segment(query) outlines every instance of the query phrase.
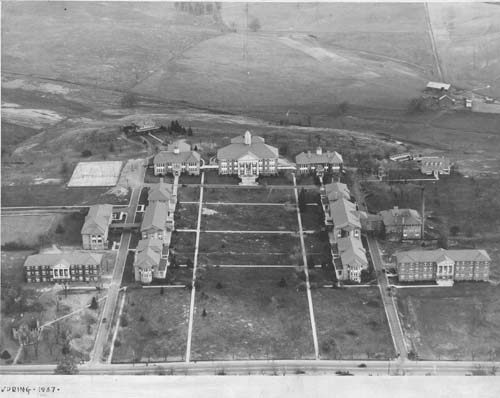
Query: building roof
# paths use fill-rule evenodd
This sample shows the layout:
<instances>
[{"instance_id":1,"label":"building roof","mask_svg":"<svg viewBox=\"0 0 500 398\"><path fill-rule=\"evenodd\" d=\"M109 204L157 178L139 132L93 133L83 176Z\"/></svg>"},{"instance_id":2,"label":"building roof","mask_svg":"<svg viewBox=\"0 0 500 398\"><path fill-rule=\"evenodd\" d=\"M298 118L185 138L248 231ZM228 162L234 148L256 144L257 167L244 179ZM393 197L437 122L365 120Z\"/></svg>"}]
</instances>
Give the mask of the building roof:
<instances>
[{"instance_id":1,"label":"building roof","mask_svg":"<svg viewBox=\"0 0 500 398\"><path fill-rule=\"evenodd\" d=\"M330 202L330 213L335 227L342 227L348 225L355 226L353 227L361 228L360 220L357 212L356 205L350 202L343 198L332 202Z\"/></svg>"},{"instance_id":2,"label":"building roof","mask_svg":"<svg viewBox=\"0 0 500 398\"><path fill-rule=\"evenodd\" d=\"M366 267L368 265L368 261L366 255L366 251L363 246L361 240L350 236L348 237L338 239L338 248L342 263L345 265L349 264L350 265L357 263L362 267Z\"/></svg>"},{"instance_id":3,"label":"building roof","mask_svg":"<svg viewBox=\"0 0 500 398\"><path fill-rule=\"evenodd\" d=\"M472 249L468 250L447 250L440 248L442 249L430 250L417 250L401 252L397 253L396 256L397 263L416 262L439 262L446 258L447 258L453 261L491 261L491 258L485 250Z\"/></svg>"},{"instance_id":4,"label":"building roof","mask_svg":"<svg viewBox=\"0 0 500 398\"><path fill-rule=\"evenodd\" d=\"M173 188L172 184L168 184L161 181L161 182L152 186L149 191L148 195L148 199L149 203L156 201L162 201L166 202L170 200L173 192Z\"/></svg>"},{"instance_id":5,"label":"building roof","mask_svg":"<svg viewBox=\"0 0 500 398\"><path fill-rule=\"evenodd\" d=\"M343 163L343 158L339 153L335 151L331 152L329 151L320 153L308 151L309 152L302 152L297 155L295 159L297 164L324 164L339 163Z\"/></svg>"},{"instance_id":6,"label":"building roof","mask_svg":"<svg viewBox=\"0 0 500 398\"><path fill-rule=\"evenodd\" d=\"M383 225L412 225L421 224L422 220L419 214L416 210L412 209L401 209L394 207L393 209L385 210L378 212L382 217Z\"/></svg>"},{"instance_id":7,"label":"building roof","mask_svg":"<svg viewBox=\"0 0 500 398\"><path fill-rule=\"evenodd\" d=\"M176 140L167 146L167 152L173 152L176 148L180 151L178 152L187 152L191 151L191 145L187 143L183 140Z\"/></svg>"},{"instance_id":8,"label":"building roof","mask_svg":"<svg viewBox=\"0 0 500 398\"><path fill-rule=\"evenodd\" d=\"M96 265L100 264L103 256L102 254L87 252L61 252L63 253L40 254L32 255L28 256L24 264L25 267L30 266L45 266L47 265L52 266L63 263L67 265L80 264Z\"/></svg>"},{"instance_id":9,"label":"building roof","mask_svg":"<svg viewBox=\"0 0 500 398\"><path fill-rule=\"evenodd\" d=\"M82 234L104 234L109 225L110 219L112 216L112 205L108 204L100 204L98 205L91 206L83 224L81 231Z\"/></svg>"},{"instance_id":10,"label":"building roof","mask_svg":"<svg viewBox=\"0 0 500 398\"><path fill-rule=\"evenodd\" d=\"M139 267L143 269L149 269L157 267L161 260L162 248L163 245L161 240L157 239L145 239L138 242L136 261L134 263L134 267Z\"/></svg>"},{"instance_id":11,"label":"building roof","mask_svg":"<svg viewBox=\"0 0 500 398\"><path fill-rule=\"evenodd\" d=\"M219 149L217 153L217 159L238 160L244 156L248 156L260 159L266 159L277 158L279 157L278 148L265 144L265 140L261 137L257 136L253 136L247 131L244 136L241 136L231 139L231 144Z\"/></svg>"},{"instance_id":12,"label":"building roof","mask_svg":"<svg viewBox=\"0 0 500 398\"><path fill-rule=\"evenodd\" d=\"M345 184L338 182L333 182L335 183L330 183L325 185L325 193L329 200L334 201L339 199L342 198L349 200L350 198L350 191L346 184Z\"/></svg>"},{"instance_id":13,"label":"building roof","mask_svg":"<svg viewBox=\"0 0 500 398\"><path fill-rule=\"evenodd\" d=\"M455 101L455 99L454 99L449 96L445 94L441 96L438 99L438 101L442 101L446 99L447 99L454 103Z\"/></svg>"},{"instance_id":14,"label":"building roof","mask_svg":"<svg viewBox=\"0 0 500 398\"><path fill-rule=\"evenodd\" d=\"M147 206L141 226L141 232L153 230L156 231L164 231L166 222L168 213L167 204L164 202L155 201Z\"/></svg>"},{"instance_id":15,"label":"building roof","mask_svg":"<svg viewBox=\"0 0 500 398\"><path fill-rule=\"evenodd\" d=\"M451 85L446 83L439 82L435 82L429 81L426 87L428 88L440 90L442 89L446 90L446 91L450 89Z\"/></svg>"},{"instance_id":16,"label":"building roof","mask_svg":"<svg viewBox=\"0 0 500 398\"><path fill-rule=\"evenodd\" d=\"M154 163L200 163L201 157L198 152L194 151L187 151L176 153L173 151L160 151L154 158Z\"/></svg>"}]
</instances>

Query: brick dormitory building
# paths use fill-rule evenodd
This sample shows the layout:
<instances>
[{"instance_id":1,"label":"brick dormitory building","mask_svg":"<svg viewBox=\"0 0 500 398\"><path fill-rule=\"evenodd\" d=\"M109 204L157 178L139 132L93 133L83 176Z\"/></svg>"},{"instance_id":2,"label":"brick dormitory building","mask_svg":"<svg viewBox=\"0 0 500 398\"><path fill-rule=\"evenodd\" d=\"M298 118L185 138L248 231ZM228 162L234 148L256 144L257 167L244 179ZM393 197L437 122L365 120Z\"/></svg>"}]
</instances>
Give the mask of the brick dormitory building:
<instances>
[{"instance_id":1,"label":"brick dormitory building","mask_svg":"<svg viewBox=\"0 0 500 398\"><path fill-rule=\"evenodd\" d=\"M395 255L397 270L399 281L405 282L424 281L434 281L440 284L453 284L453 281L488 281L491 260L488 254L485 250L453 250L438 249L426 251L424 250L419 250L400 252Z\"/></svg>"},{"instance_id":2,"label":"brick dormitory building","mask_svg":"<svg viewBox=\"0 0 500 398\"><path fill-rule=\"evenodd\" d=\"M99 282L101 271L102 254L87 252L70 252L68 253L40 254L28 256L24 264L25 277L27 282L68 282L72 281L93 282Z\"/></svg>"}]
</instances>

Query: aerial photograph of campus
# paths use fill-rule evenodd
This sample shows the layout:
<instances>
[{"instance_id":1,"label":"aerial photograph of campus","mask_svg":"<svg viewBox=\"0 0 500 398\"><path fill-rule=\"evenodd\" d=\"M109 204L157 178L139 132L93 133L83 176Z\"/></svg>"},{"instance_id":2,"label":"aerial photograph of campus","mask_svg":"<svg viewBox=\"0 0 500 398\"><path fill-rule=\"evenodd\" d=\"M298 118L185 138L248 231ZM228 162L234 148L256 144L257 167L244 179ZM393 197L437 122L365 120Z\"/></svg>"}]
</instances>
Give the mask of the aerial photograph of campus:
<instances>
[{"instance_id":1,"label":"aerial photograph of campus","mask_svg":"<svg viewBox=\"0 0 500 398\"><path fill-rule=\"evenodd\" d=\"M1 274L0 375L190 375L471 376L500 376L500 2L479 3L185 2L2 1L1 6Z\"/></svg>"}]
</instances>

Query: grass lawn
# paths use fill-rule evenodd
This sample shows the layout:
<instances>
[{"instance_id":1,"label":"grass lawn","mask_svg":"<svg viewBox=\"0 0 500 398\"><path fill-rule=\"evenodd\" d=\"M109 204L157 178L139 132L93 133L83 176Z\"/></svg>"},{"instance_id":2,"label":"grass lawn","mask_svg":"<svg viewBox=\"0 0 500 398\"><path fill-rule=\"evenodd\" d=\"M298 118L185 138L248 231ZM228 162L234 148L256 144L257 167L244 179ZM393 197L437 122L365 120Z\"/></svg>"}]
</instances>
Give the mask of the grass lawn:
<instances>
[{"instance_id":1,"label":"grass lawn","mask_svg":"<svg viewBox=\"0 0 500 398\"><path fill-rule=\"evenodd\" d=\"M267 188L263 187L255 188L246 188L242 187L225 189L209 187L204 189L204 202L244 203L285 203L289 202L294 203L295 201L294 193L293 189Z\"/></svg>"},{"instance_id":2,"label":"grass lawn","mask_svg":"<svg viewBox=\"0 0 500 398\"><path fill-rule=\"evenodd\" d=\"M304 242L306 254L308 257L312 256L317 264L326 263L331 263L331 250L330 245L328 240L328 236L325 232L323 233L308 234L304 236Z\"/></svg>"},{"instance_id":3,"label":"grass lawn","mask_svg":"<svg viewBox=\"0 0 500 398\"><path fill-rule=\"evenodd\" d=\"M319 205L307 205L305 211L301 215L302 226L304 230L314 230L318 231L325 226L324 223L325 216L322 207Z\"/></svg>"},{"instance_id":4,"label":"grass lawn","mask_svg":"<svg viewBox=\"0 0 500 398\"><path fill-rule=\"evenodd\" d=\"M180 288L164 288L164 295L160 294L160 288L152 289L132 289L127 291L124 308L121 319L116 343L112 362L127 362L140 361L180 361L184 359L187 341L190 301L190 291Z\"/></svg>"},{"instance_id":5,"label":"grass lawn","mask_svg":"<svg viewBox=\"0 0 500 398\"><path fill-rule=\"evenodd\" d=\"M223 264L236 265L298 265L301 261L301 254L300 241L298 235L291 235L269 234L264 235L254 234L234 234L212 233L201 233L200 237L199 254L199 265L219 265Z\"/></svg>"},{"instance_id":6,"label":"grass lawn","mask_svg":"<svg viewBox=\"0 0 500 398\"><path fill-rule=\"evenodd\" d=\"M200 188L195 186L194 187L188 186L179 186L178 189L178 194L177 196L178 202L198 202L200 198Z\"/></svg>"},{"instance_id":7,"label":"grass lawn","mask_svg":"<svg viewBox=\"0 0 500 398\"><path fill-rule=\"evenodd\" d=\"M330 289L326 288L313 290L312 296L316 321L321 359L385 359L394 357L394 350L389 328L378 288L338 289Z\"/></svg>"},{"instance_id":8,"label":"grass lawn","mask_svg":"<svg viewBox=\"0 0 500 398\"><path fill-rule=\"evenodd\" d=\"M197 225L199 204L184 204L178 203L176 209L174 216L175 216L175 229L196 229Z\"/></svg>"},{"instance_id":9,"label":"grass lawn","mask_svg":"<svg viewBox=\"0 0 500 398\"><path fill-rule=\"evenodd\" d=\"M179 183L182 184L200 184L201 182L201 175L195 176L197 175L189 175L184 173L180 175L179 179Z\"/></svg>"},{"instance_id":10,"label":"grass lawn","mask_svg":"<svg viewBox=\"0 0 500 398\"><path fill-rule=\"evenodd\" d=\"M46 245L55 244L65 246L81 246L81 229L84 223L85 215L79 212L73 213L59 213L40 215L11 215L2 217L2 245L11 243L26 247L31 247L36 248L41 244Z\"/></svg>"},{"instance_id":11,"label":"grass lawn","mask_svg":"<svg viewBox=\"0 0 500 398\"><path fill-rule=\"evenodd\" d=\"M53 185L42 184L38 185L24 185L2 186L1 195L2 206L6 207L55 206L90 205L105 203L116 205L129 203L130 193L126 196L118 196L111 194L107 194L109 187L74 187L68 188L64 185Z\"/></svg>"},{"instance_id":12,"label":"grass lawn","mask_svg":"<svg viewBox=\"0 0 500 398\"><path fill-rule=\"evenodd\" d=\"M411 342L420 359L463 360L500 360L500 287L482 283L456 283L452 288L425 288L399 289L397 293L397 299L399 310L402 316L401 322L406 335Z\"/></svg>"},{"instance_id":13,"label":"grass lawn","mask_svg":"<svg viewBox=\"0 0 500 398\"><path fill-rule=\"evenodd\" d=\"M212 172L209 172L205 173L204 182L204 184L215 184L234 185L238 185L240 181L240 180L237 176L229 175L219 175L216 170Z\"/></svg>"},{"instance_id":14,"label":"grass lawn","mask_svg":"<svg viewBox=\"0 0 500 398\"><path fill-rule=\"evenodd\" d=\"M294 271L272 269L246 270L212 269L199 269L198 279L201 285L196 295L191 359L200 360L259 359L271 358L276 359L314 358L313 340L306 295L306 291L297 291L297 285L302 283ZM278 283L284 278L286 287L279 287ZM218 283L222 285L221 289L216 288ZM204 309L208 315L202 316Z\"/></svg>"},{"instance_id":15,"label":"grass lawn","mask_svg":"<svg viewBox=\"0 0 500 398\"><path fill-rule=\"evenodd\" d=\"M175 256L177 262L181 264L185 264L188 259L194 260L196 233L186 232L177 232L173 231L170 246L170 250L171 256Z\"/></svg>"},{"instance_id":16,"label":"grass lawn","mask_svg":"<svg viewBox=\"0 0 500 398\"><path fill-rule=\"evenodd\" d=\"M201 227L202 230L224 230L247 231L276 231L280 230L287 231L298 231L298 225L295 206L291 205L287 206L253 206L210 205L204 205L202 212Z\"/></svg>"}]
</instances>

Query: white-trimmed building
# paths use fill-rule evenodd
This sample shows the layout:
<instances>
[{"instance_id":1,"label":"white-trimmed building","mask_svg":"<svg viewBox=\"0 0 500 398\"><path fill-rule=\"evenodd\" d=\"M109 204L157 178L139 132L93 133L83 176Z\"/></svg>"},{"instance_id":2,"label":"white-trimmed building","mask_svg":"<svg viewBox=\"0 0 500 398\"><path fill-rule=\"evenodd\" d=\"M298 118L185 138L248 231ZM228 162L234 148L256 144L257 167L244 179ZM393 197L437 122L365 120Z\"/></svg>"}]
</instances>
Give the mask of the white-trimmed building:
<instances>
[{"instance_id":1,"label":"white-trimmed building","mask_svg":"<svg viewBox=\"0 0 500 398\"><path fill-rule=\"evenodd\" d=\"M106 204L101 204L97 205L91 206L81 230L82 242L83 249L90 250L102 250L107 249L109 225L112 221L113 216L112 211L112 205Z\"/></svg>"},{"instance_id":2,"label":"white-trimmed building","mask_svg":"<svg viewBox=\"0 0 500 398\"><path fill-rule=\"evenodd\" d=\"M154 175L164 175L168 174L179 175L182 173L186 173L190 175L200 175L201 157L198 152L192 150L190 145L180 141L177 141L167 147L167 151L161 151L155 156L153 161L154 167Z\"/></svg>"},{"instance_id":3,"label":"white-trimmed building","mask_svg":"<svg viewBox=\"0 0 500 398\"><path fill-rule=\"evenodd\" d=\"M218 150L217 155L217 160L219 168L219 174L224 175L236 175L241 178L243 182L250 183L255 182L255 179L261 175L276 175L278 172L278 159L279 157L278 148L265 144L264 138L257 136L252 136L248 130L243 136L239 136L231 139L231 144Z\"/></svg>"},{"instance_id":4,"label":"white-trimmed building","mask_svg":"<svg viewBox=\"0 0 500 398\"><path fill-rule=\"evenodd\" d=\"M168 258L169 254L169 250L168 246L164 245L162 240L153 238L147 238L139 241L135 254L134 265L134 274L135 280L144 284L149 284L155 279L165 279L167 270L169 263Z\"/></svg>"},{"instance_id":5,"label":"white-trimmed building","mask_svg":"<svg viewBox=\"0 0 500 398\"><path fill-rule=\"evenodd\" d=\"M318 147L314 153L310 151L302 152L296 156L295 162L297 166L297 170L299 174L315 173L320 176L327 172L331 171L336 172L341 171L343 166L343 158L337 151L331 152L329 151L323 152L321 147Z\"/></svg>"}]
</instances>

